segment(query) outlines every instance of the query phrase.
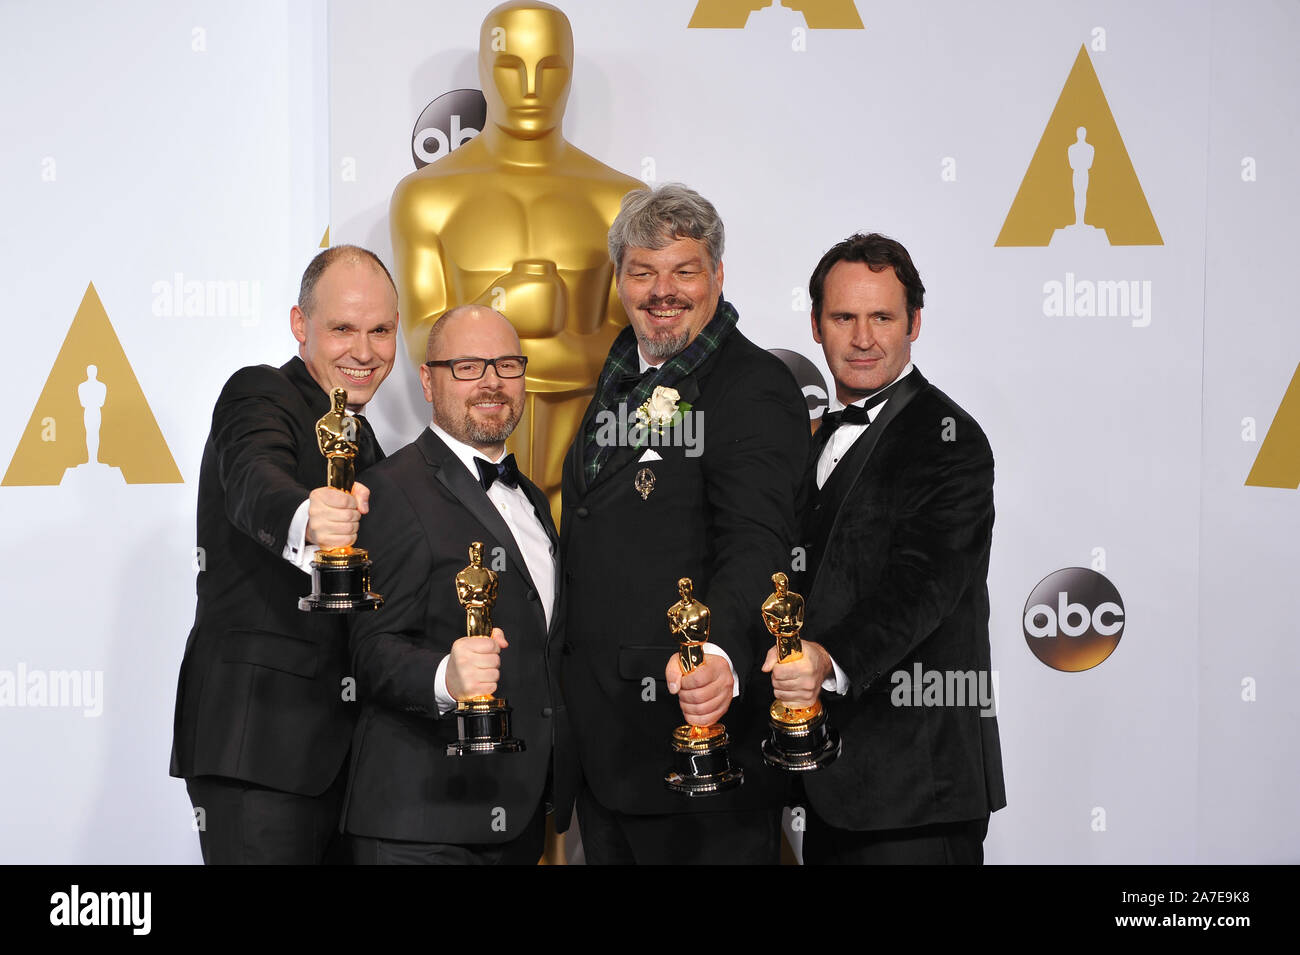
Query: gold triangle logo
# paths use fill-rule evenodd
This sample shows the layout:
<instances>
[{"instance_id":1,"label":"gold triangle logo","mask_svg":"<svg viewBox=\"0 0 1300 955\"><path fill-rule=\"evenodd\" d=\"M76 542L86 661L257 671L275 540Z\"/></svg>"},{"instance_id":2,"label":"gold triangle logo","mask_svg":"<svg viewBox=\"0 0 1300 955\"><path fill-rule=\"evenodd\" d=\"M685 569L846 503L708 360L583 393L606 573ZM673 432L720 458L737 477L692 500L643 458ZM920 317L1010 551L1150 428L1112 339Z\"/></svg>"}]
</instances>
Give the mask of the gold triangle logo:
<instances>
[{"instance_id":1,"label":"gold triangle logo","mask_svg":"<svg viewBox=\"0 0 1300 955\"><path fill-rule=\"evenodd\" d=\"M319 245L319 248L324 249L329 248L329 226L327 225L326 227Z\"/></svg>"},{"instance_id":2,"label":"gold triangle logo","mask_svg":"<svg viewBox=\"0 0 1300 955\"><path fill-rule=\"evenodd\" d=\"M750 13L772 6L774 0L698 0L687 28L724 29L745 29ZM802 14L809 29L864 29L864 24L852 0L781 0L780 5Z\"/></svg>"},{"instance_id":3,"label":"gold triangle logo","mask_svg":"<svg viewBox=\"0 0 1300 955\"><path fill-rule=\"evenodd\" d=\"M1081 44L1080 50L1036 149L996 241L995 246L1046 246L1058 243L1076 245L1079 239L1090 245L1163 245L1162 238L1085 46Z\"/></svg>"},{"instance_id":4,"label":"gold triangle logo","mask_svg":"<svg viewBox=\"0 0 1300 955\"><path fill-rule=\"evenodd\" d=\"M92 282L78 309L1 484L5 486L61 485L76 482L144 484L179 483L184 482Z\"/></svg>"},{"instance_id":5,"label":"gold triangle logo","mask_svg":"<svg viewBox=\"0 0 1300 955\"><path fill-rule=\"evenodd\" d=\"M1300 365L1298 365L1271 424L1245 484L1249 486L1294 489L1300 488Z\"/></svg>"}]
</instances>

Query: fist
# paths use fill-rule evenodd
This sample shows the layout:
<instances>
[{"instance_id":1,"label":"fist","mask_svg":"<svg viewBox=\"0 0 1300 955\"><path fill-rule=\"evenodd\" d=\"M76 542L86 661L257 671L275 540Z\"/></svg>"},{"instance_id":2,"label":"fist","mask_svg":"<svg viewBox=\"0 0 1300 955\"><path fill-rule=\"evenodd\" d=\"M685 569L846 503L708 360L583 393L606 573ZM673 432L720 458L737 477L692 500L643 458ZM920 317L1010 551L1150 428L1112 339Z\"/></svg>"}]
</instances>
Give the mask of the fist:
<instances>
[{"instance_id":1,"label":"fist","mask_svg":"<svg viewBox=\"0 0 1300 955\"><path fill-rule=\"evenodd\" d=\"M677 653L670 657L665 672L669 691L678 696L683 715L689 724L699 726L709 726L719 721L728 709L733 695L734 681L732 672L726 660L718 654L706 653L702 664L689 673L683 673Z\"/></svg>"},{"instance_id":2,"label":"fist","mask_svg":"<svg viewBox=\"0 0 1300 955\"><path fill-rule=\"evenodd\" d=\"M460 701L493 694L497 688L500 672L500 652L509 645L501 628L494 628L491 638L476 637L463 637L455 641L452 645L445 677L449 695Z\"/></svg>"},{"instance_id":3,"label":"fist","mask_svg":"<svg viewBox=\"0 0 1300 955\"><path fill-rule=\"evenodd\" d=\"M833 670L830 656L820 644L805 639L802 643L803 654L801 659L781 663L777 662L777 647L769 647L762 671L771 673L774 697L791 708L810 707L818 700L824 682Z\"/></svg>"},{"instance_id":4,"label":"fist","mask_svg":"<svg viewBox=\"0 0 1300 955\"><path fill-rule=\"evenodd\" d=\"M349 546L356 540L361 516L368 512L369 490L361 483L354 483L353 492L349 493L330 487L316 488L310 493L306 534L307 542L323 548L331 548Z\"/></svg>"}]
</instances>

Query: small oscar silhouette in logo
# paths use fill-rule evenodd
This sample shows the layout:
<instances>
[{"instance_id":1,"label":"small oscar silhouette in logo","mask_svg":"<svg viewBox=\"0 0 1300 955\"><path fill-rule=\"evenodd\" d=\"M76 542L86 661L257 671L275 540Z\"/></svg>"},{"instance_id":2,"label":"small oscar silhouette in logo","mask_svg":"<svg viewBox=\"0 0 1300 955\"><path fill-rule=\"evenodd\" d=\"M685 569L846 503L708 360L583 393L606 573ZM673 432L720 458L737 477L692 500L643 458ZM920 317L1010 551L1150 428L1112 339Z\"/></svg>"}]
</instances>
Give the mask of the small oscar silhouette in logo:
<instances>
[{"instance_id":1,"label":"small oscar silhouette in logo","mask_svg":"<svg viewBox=\"0 0 1300 955\"><path fill-rule=\"evenodd\" d=\"M743 784L743 770L730 764L728 752L728 738L724 725L719 723L708 726L683 725L674 730L671 744L673 756L672 765L665 776L665 784L669 790L693 796L703 796L726 791ZM707 606L693 598L691 578L681 578L678 582L680 598L667 612L670 630L680 641L678 660L683 673L690 673L704 662L703 646L709 638L710 612Z\"/></svg>"},{"instance_id":2,"label":"small oscar silhouette in logo","mask_svg":"<svg viewBox=\"0 0 1300 955\"><path fill-rule=\"evenodd\" d=\"M370 591L370 563L366 550L349 546L319 549L312 562L313 593L299 600L299 609L310 612L351 613L380 609L384 598ZM347 393L342 387L333 389L331 410L318 421L316 430L319 447L327 462L326 486L351 493L355 478L355 460L358 452L357 419L346 411Z\"/></svg>"},{"instance_id":3,"label":"small oscar silhouette in logo","mask_svg":"<svg viewBox=\"0 0 1300 955\"><path fill-rule=\"evenodd\" d=\"M826 725L826 715L819 700L808 707L790 707L780 701L773 701L769 710L770 737L762 743L763 757L768 764L793 772L804 772L818 769L834 761L840 753L842 744L838 733ZM798 594L788 590L788 576L778 571L771 578L776 589L762 605L761 612L764 623L777 640L778 664L802 660L802 643L799 635L804 621L804 599Z\"/></svg>"},{"instance_id":4,"label":"small oscar silhouette in logo","mask_svg":"<svg viewBox=\"0 0 1300 955\"><path fill-rule=\"evenodd\" d=\"M480 695L459 702L456 710L459 738L457 742L448 744L446 751L448 756L481 755L502 752L522 752L525 748L523 741L510 736L510 708L504 699L488 695ZM454 577L457 596L466 613L466 636L491 639L493 628L491 614L498 590L498 574L482 565L483 543L474 541L469 548L470 564Z\"/></svg>"}]
</instances>

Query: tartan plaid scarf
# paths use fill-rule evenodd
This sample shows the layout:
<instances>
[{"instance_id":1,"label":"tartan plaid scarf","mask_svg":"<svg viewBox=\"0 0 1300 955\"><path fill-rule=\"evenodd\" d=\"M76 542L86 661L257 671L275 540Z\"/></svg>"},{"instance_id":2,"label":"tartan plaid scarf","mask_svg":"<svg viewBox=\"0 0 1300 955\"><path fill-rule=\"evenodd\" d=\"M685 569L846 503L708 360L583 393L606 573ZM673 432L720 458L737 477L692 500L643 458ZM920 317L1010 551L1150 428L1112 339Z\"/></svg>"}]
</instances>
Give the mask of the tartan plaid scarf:
<instances>
[{"instance_id":1,"label":"tartan plaid scarf","mask_svg":"<svg viewBox=\"0 0 1300 955\"><path fill-rule=\"evenodd\" d=\"M584 438L584 465L588 483L593 481L616 448L599 445L596 440L599 412L606 410L614 411L621 405L627 405L629 419L636 409L647 401L657 386L671 387L695 371L719 346L736 325L739 316L731 304L720 296L713 317L685 349L662 364L656 372L641 377L628 393L624 394L629 379L639 375L638 344L634 328L630 325L624 328L613 343L598 380L594 398L597 410L591 416Z\"/></svg>"}]
</instances>

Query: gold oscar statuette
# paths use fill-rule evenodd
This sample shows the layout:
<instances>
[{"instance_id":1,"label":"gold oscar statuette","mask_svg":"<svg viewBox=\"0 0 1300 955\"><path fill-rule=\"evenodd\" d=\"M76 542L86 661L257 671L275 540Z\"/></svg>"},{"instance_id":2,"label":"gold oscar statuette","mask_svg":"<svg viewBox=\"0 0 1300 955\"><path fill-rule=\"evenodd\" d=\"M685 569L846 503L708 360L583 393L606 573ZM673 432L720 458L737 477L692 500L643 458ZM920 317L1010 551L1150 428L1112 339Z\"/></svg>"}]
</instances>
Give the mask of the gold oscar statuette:
<instances>
[{"instance_id":1,"label":"gold oscar statuette","mask_svg":"<svg viewBox=\"0 0 1300 955\"><path fill-rule=\"evenodd\" d=\"M455 711L459 734L458 742L447 744L447 756L480 755L503 752L522 752L525 748L523 741L510 736L510 708L504 699L488 695L480 695L459 701ZM458 599L466 613L465 636L490 640L493 628L491 615L498 591L499 580L496 572L482 565L483 543L474 541L469 548L470 564L457 573L454 580Z\"/></svg>"},{"instance_id":2,"label":"gold oscar statuette","mask_svg":"<svg viewBox=\"0 0 1300 955\"><path fill-rule=\"evenodd\" d=\"M518 0L497 6L486 15L479 35L478 74L487 105L484 129L472 139L403 179L391 195L390 222L403 332L410 361L423 364L429 328L445 310L473 303L501 311L517 330L527 363L525 411L507 443L521 467L548 494L556 520L564 456L578 429L611 344L628 321L614 287L606 236L625 194L646 184L601 163L564 139L562 124L576 64L570 20L556 6L537 0Z\"/></svg>"},{"instance_id":3,"label":"gold oscar statuette","mask_svg":"<svg viewBox=\"0 0 1300 955\"><path fill-rule=\"evenodd\" d=\"M827 726L825 711L818 699L810 707L790 707L780 701L773 701L769 710L770 737L762 743L763 758L770 765L792 772L805 772L818 769L832 762L840 754L842 743L838 733ZM781 571L771 575L775 590L764 602L761 609L762 618L768 630L777 640L778 664L796 661L803 657L800 635L804 620L804 599L798 594L788 590L788 576Z\"/></svg>"},{"instance_id":4,"label":"gold oscar statuette","mask_svg":"<svg viewBox=\"0 0 1300 955\"><path fill-rule=\"evenodd\" d=\"M313 593L299 599L299 609L310 612L351 613L381 609L384 598L370 591L370 563L366 550L349 546L319 549L312 562ZM331 392L331 410L318 420L316 430L319 447L326 460L326 486L351 493L355 477L355 459L358 452L358 421L346 409L348 392L340 386Z\"/></svg>"},{"instance_id":5,"label":"gold oscar statuette","mask_svg":"<svg viewBox=\"0 0 1300 955\"><path fill-rule=\"evenodd\" d=\"M705 796L734 789L743 783L743 769L731 766L728 753L728 738L724 725L719 723L709 726L683 725L674 730L671 743L672 763L664 778L665 785L670 790L692 796ZM667 613L670 631L680 640L678 662L684 675L704 663L704 646L709 637L710 612L708 607L693 597L691 578L681 578L678 582L680 600L669 608Z\"/></svg>"}]
</instances>

